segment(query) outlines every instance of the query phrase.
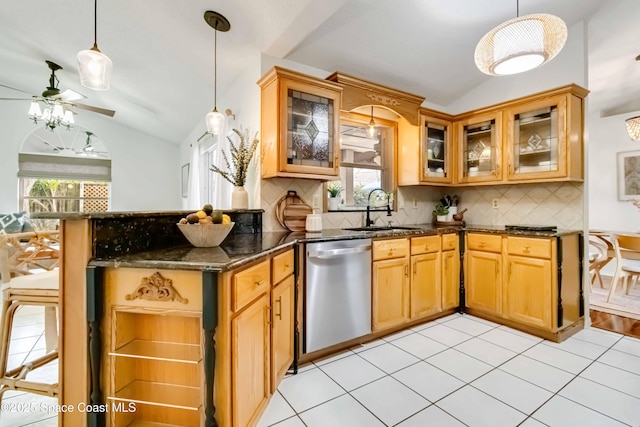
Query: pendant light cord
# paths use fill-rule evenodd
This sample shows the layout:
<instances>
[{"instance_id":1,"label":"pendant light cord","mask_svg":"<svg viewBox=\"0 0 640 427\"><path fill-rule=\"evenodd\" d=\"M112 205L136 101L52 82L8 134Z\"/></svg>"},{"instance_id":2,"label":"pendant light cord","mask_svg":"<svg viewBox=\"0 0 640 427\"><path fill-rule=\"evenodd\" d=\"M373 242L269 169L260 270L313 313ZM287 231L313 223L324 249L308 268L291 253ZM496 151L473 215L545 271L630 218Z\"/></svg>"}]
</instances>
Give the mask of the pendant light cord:
<instances>
[{"instance_id":1,"label":"pendant light cord","mask_svg":"<svg viewBox=\"0 0 640 427\"><path fill-rule=\"evenodd\" d=\"M516 17L519 17L519 0L516 0L517 5L516 10Z\"/></svg>"},{"instance_id":2,"label":"pendant light cord","mask_svg":"<svg viewBox=\"0 0 640 427\"><path fill-rule=\"evenodd\" d=\"M217 111L217 29L218 23L216 20L216 25L214 29L214 111Z\"/></svg>"},{"instance_id":3,"label":"pendant light cord","mask_svg":"<svg viewBox=\"0 0 640 427\"><path fill-rule=\"evenodd\" d=\"M97 47L97 0L94 0L94 47L98 48Z\"/></svg>"}]
</instances>

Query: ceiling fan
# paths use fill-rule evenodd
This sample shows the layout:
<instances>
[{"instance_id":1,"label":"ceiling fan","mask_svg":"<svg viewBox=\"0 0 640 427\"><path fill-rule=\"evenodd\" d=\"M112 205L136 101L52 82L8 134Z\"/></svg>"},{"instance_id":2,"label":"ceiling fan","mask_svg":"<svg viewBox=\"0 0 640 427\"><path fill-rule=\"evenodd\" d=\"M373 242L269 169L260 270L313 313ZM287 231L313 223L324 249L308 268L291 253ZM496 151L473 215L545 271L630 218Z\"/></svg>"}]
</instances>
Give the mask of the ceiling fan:
<instances>
[{"instance_id":1,"label":"ceiling fan","mask_svg":"<svg viewBox=\"0 0 640 427\"><path fill-rule=\"evenodd\" d=\"M105 149L103 144L100 142L97 143L92 140L93 132L85 131L86 137L84 144L77 148L76 140L77 142L80 135L76 134L75 136L60 140L60 145L56 145L53 141L49 142L47 137L43 137L44 133L41 135L34 134L35 138L47 146L59 155L71 157L98 157L109 158L109 153Z\"/></svg>"},{"instance_id":2,"label":"ceiling fan","mask_svg":"<svg viewBox=\"0 0 640 427\"><path fill-rule=\"evenodd\" d=\"M61 124L69 127L67 117L73 124L72 112L68 110L71 115L63 117L64 112L63 107L81 109L105 115L110 117L114 117L115 111L88 105L76 102L78 99L82 99L87 97L69 89L62 91L58 88L59 81L55 73L63 67L51 61L45 60L51 72L49 79L49 85L41 95L34 95L30 98L0 98L0 100L32 100L32 106L29 112L35 122L39 119L44 120L47 125L51 130ZM29 93L29 92L6 85L0 83L0 86L23 93ZM58 115L58 120L54 123L50 123L50 119L52 115L54 116ZM42 103L45 108L45 112L40 114L40 108L38 103ZM35 108L34 103L38 104L37 108L37 112L33 110ZM60 107L56 111L56 106Z\"/></svg>"}]
</instances>

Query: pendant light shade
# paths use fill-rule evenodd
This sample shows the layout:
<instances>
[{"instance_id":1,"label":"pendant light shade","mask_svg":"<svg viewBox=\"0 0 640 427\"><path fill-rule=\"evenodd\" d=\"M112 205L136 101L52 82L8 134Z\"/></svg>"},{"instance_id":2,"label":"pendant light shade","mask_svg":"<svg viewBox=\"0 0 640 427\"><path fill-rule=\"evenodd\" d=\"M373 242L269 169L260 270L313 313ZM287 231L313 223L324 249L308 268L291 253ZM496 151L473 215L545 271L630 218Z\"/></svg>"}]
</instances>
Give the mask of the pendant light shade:
<instances>
[{"instance_id":1,"label":"pendant light shade","mask_svg":"<svg viewBox=\"0 0 640 427\"><path fill-rule=\"evenodd\" d=\"M554 15L546 14L533 14L515 18L499 25L484 35L478 44L475 51L475 63L479 70L486 74L493 75L506 75L519 73L533 69L551 60L560 52L567 40L567 27L563 20Z\"/></svg>"},{"instance_id":2,"label":"pendant light shade","mask_svg":"<svg viewBox=\"0 0 640 427\"><path fill-rule=\"evenodd\" d=\"M112 69L112 60L100 51L97 45L97 0L94 0L94 44L91 49L80 51L77 55L78 69L79 71L81 84L85 87L96 90L105 91L110 88L110 84Z\"/></svg>"},{"instance_id":3,"label":"pendant light shade","mask_svg":"<svg viewBox=\"0 0 640 427\"><path fill-rule=\"evenodd\" d=\"M204 18L208 25L214 29L214 107L212 111L207 114L205 119L208 133L215 135L220 135L224 129L225 116L217 110L217 31L227 32L230 28L230 23L225 17L216 12L210 11L205 11Z\"/></svg>"},{"instance_id":4,"label":"pendant light shade","mask_svg":"<svg viewBox=\"0 0 640 427\"><path fill-rule=\"evenodd\" d=\"M627 132L630 138L634 141L640 141L640 116L636 116L628 119L625 121Z\"/></svg>"}]
</instances>

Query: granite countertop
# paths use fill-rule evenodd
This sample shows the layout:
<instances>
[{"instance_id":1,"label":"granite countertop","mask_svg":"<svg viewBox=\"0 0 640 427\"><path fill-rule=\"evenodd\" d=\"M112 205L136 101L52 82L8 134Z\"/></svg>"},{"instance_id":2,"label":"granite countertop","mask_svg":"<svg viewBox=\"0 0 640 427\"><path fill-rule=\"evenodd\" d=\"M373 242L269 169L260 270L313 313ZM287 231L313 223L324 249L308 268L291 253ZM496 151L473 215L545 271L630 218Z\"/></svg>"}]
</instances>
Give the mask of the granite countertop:
<instances>
[{"instance_id":1,"label":"granite countertop","mask_svg":"<svg viewBox=\"0 0 640 427\"><path fill-rule=\"evenodd\" d=\"M260 234L241 234L231 236L218 247L208 248L197 248L187 244L166 248L92 259L89 264L94 266L175 269L207 271L223 271L234 269L299 243L352 239L406 237L447 233L462 231L537 237L553 237L565 234L581 233L581 230L545 231L537 231L505 230L505 226L468 225L464 228L459 226L437 227L431 224L412 225L410 229L400 229L365 231L353 231L341 229L330 229L319 232L264 232Z\"/></svg>"}]
</instances>

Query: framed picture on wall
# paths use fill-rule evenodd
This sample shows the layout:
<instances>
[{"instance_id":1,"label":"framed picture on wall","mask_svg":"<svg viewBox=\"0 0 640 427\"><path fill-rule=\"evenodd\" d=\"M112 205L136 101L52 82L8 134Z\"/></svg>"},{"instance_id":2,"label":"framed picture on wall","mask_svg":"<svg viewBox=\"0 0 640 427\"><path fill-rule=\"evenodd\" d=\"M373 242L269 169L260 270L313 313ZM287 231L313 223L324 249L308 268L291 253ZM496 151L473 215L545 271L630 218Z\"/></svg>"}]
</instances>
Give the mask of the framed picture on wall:
<instances>
[{"instance_id":1,"label":"framed picture on wall","mask_svg":"<svg viewBox=\"0 0 640 427\"><path fill-rule=\"evenodd\" d=\"M629 152L622 152L618 153L617 163L618 185L618 190L619 200L640 200L640 151L631 151Z\"/></svg>"},{"instance_id":2,"label":"framed picture on wall","mask_svg":"<svg viewBox=\"0 0 640 427\"><path fill-rule=\"evenodd\" d=\"M188 196L189 176L189 163L184 164L182 167L181 181L182 197L185 198Z\"/></svg>"}]
</instances>

